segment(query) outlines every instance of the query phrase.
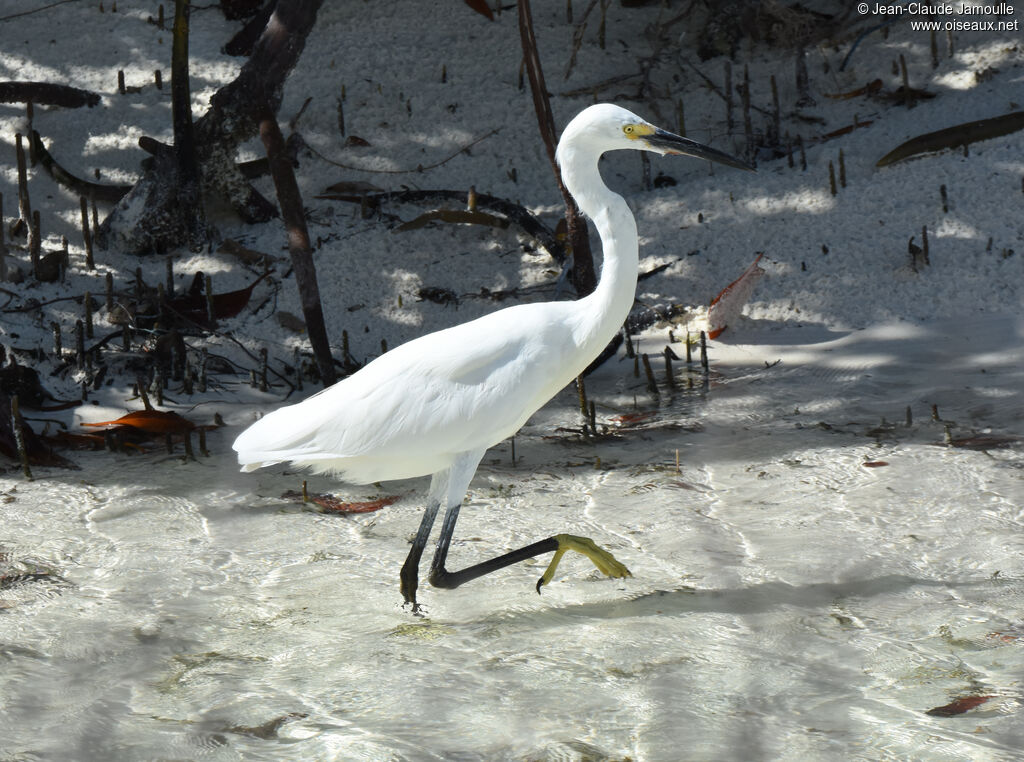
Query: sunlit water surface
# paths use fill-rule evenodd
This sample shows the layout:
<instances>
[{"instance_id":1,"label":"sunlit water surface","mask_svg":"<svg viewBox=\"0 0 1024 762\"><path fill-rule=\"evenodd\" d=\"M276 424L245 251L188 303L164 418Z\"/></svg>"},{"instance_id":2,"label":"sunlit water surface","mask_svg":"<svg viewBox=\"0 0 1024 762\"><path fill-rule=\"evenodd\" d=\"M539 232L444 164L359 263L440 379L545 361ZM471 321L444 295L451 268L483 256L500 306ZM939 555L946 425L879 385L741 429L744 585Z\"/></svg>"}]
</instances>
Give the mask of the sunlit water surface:
<instances>
[{"instance_id":1,"label":"sunlit water surface","mask_svg":"<svg viewBox=\"0 0 1024 762\"><path fill-rule=\"evenodd\" d=\"M401 500L375 514L323 515L279 497L302 477L280 471L241 476L228 453L236 427L211 437L212 457L189 463L168 455L75 455L82 472L47 472L31 484L7 474L0 509L0 759L420 760L425 759L845 759L1010 760L1024 748L1020 681L1024 671L1024 449L1011 438L1024 435L1024 331L1016 320L991 319L930 329L898 326L848 334L770 331L737 335L733 347L715 347L710 377L677 368L676 387L653 398L627 358L612 362L588 383L607 434L588 441L567 430L581 425L571 390L561 395L517 436L515 467L508 442L490 452L473 483L450 559L455 568L563 530L592 537L632 568L632 580L604 580L582 557L569 557L541 597L532 588L547 559L513 567L451 592L422 588L425 617L403 610L396 577L419 519L424 480L359 488L311 479L310 488L358 500L397 494ZM988 697L960 715L938 716L926 712L965 697ZM659 353L664 344L650 338L644 350Z\"/></svg>"}]
</instances>

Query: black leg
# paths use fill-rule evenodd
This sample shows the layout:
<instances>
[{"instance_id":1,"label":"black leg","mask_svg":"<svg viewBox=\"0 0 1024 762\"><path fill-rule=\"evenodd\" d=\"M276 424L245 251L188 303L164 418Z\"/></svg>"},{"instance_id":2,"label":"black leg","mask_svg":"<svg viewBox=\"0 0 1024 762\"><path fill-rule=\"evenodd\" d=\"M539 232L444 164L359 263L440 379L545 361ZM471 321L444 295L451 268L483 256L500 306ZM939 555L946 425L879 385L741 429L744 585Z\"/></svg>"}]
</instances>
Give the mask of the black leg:
<instances>
[{"instance_id":1,"label":"black leg","mask_svg":"<svg viewBox=\"0 0 1024 762\"><path fill-rule=\"evenodd\" d=\"M444 569L444 559L439 559L436 555L432 564L430 576L430 583L438 588L452 589L472 580L511 565L542 554L559 551L559 543L557 537L550 537L458 571L450 572ZM539 593L543 577L536 585Z\"/></svg>"},{"instance_id":2,"label":"black leg","mask_svg":"<svg viewBox=\"0 0 1024 762\"><path fill-rule=\"evenodd\" d=\"M449 589L524 560L546 553L555 553L549 566L536 585L539 594L542 585L550 582L564 553L571 550L587 556L603 574L615 578L631 576L629 570L606 551L600 548L589 539L571 535L561 534L531 544L458 571L450 572L444 568L463 498L484 451L462 453L448 470L434 474L428 495L427 504L421 524L400 574L402 592L406 603L412 603L414 613L419 611L416 596L418 580L418 565L442 500L448 506L432 563L429 578L432 585Z\"/></svg>"},{"instance_id":3,"label":"black leg","mask_svg":"<svg viewBox=\"0 0 1024 762\"><path fill-rule=\"evenodd\" d=\"M422 520L409 553L400 573L401 590L406 604L412 603L414 613L419 610L416 600L416 593L418 585L418 566L439 507L439 501L430 493Z\"/></svg>"},{"instance_id":4,"label":"black leg","mask_svg":"<svg viewBox=\"0 0 1024 762\"><path fill-rule=\"evenodd\" d=\"M570 550L586 555L606 576L618 578L631 576L629 570L606 551L597 546L591 539L570 535L560 534L528 545L458 571L450 572L444 568L460 506L456 504L447 511L431 568L429 580L435 587L451 589L500 569L551 551L555 554L547 569L535 586L539 595L542 586L550 582L564 553Z\"/></svg>"}]
</instances>

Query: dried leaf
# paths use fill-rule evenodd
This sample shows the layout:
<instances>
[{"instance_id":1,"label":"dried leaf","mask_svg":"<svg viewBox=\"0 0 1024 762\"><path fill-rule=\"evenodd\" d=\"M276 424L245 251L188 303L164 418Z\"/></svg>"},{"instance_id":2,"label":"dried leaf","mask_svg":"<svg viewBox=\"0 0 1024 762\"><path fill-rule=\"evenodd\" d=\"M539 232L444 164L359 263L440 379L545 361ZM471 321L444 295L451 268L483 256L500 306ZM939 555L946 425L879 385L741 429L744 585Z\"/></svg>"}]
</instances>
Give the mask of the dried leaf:
<instances>
[{"instance_id":1,"label":"dried leaf","mask_svg":"<svg viewBox=\"0 0 1024 762\"><path fill-rule=\"evenodd\" d=\"M493 13L486 0L464 0L466 5L478 13L486 17L491 21L494 21Z\"/></svg>"},{"instance_id":2,"label":"dried leaf","mask_svg":"<svg viewBox=\"0 0 1024 762\"><path fill-rule=\"evenodd\" d=\"M342 181L325 188L324 193L330 193L350 195L358 195L370 193L383 192L383 189L365 181Z\"/></svg>"},{"instance_id":3,"label":"dried leaf","mask_svg":"<svg viewBox=\"0 0 1024 762\"><path fill-rule=\"evenodd\" d=\"M758 266L758 262L762 259L763 254L759 253L752 264L748 267L740 277L728 285L711 301L708 314L708 338L715 339L733 322L739 317L743 307L749 299L757 283L765 273L764 269Z\"/></svg>"},{"instance_id":4,"label":"dried leaf","mask_svg":"<svg viewBox=\"0 0 1024 762\"><path fill-rule=\"evenodd\" d=\"M867 127L873 124L873 120L862 120L825 134L822 138L822 140L828 140L848 134L855 130L855 129Z\"/></svg>"},{"instance_id":5,"label":"dried leaf","mask_svg":"<svg viewBox=\"0 0 1024 762\"><path fill-rule=\"evenodd\" d=\"M238 259L245 264L250 265L260 265L268 260L275 262L281 259L259 251L248 248L233 239L224 239L218 248L218 252L230 254Z\"/></svg>"},{"instance_id":6,"label":"dried leaf","mask_svg":"<svg viewBox=\"0 0 1024 762\"><path fill-rule=\"evenodd\" d=\"M177 413L172 411L142 410L129 413L115 420L100 422L87 423L83 422L82 426L91 427L114 426L126 426L154 434L179 433L187 432L197 428L195 424Z\"/></svg>"},{"instance_id":7,"label":"dried leaf","mask_svg":"<svg viewBox=\"0 0 1024 762\"><path fill-rule=\"evenodd\" d=\"M888 466L888 462L879 460L880 461L866 461L862 463L862 467L872 468Z\"/></svg>"},{"instance_id":8,"label":"dried leaf","mask_svg":"<svg viewBox=\"0 0 1024 762\"><path fill-rule=\"evenodd\" d=\"M377 511L398 501L399 496L390 496L371 501L359 502L345 502L332 495L316 493L306 493L306 500L320 506L325 512L346 514L347 513L365 513ZM290 490L282 494L282 499L303 501L303 494L298 491Z\"/></svg>"},{"instance_id":9,"label":"dried leaf","mask_svg":"<svg viewBox=\"0 0 1024 762\"><path fill-rule=\"evenodd\" d=\"M633 425L653 419L658 414L653 411L643 411L645 412L629 413L623 414L612 417L608 420L621 426L628 426Z\"/></svg>"},{"instance_id":10,"label":"dried leaf","mask_svg":"<svg viewBox=\"0 0 1024 762\"><path fill-rule=\"evenodd\" d=\"M837 100L854 98L859 96L871 94L882 89L883 83L881 79L876 79L864 86L851 91L832 94L824 93L824 97Z\"/></svg>"},{"instance_id":11,"label":"dried leaf","mask_svg":"<svg viewBox=\"0 0 1024 762\"><path fill-rule=\"evenodd\" d=\"M50 444L57 445L80 450L95 450L102 449L105 443L104 436L97 434L88 434L74 433L61 430L52 435L44 436L43 440Z\"/></svg>"},{"instance_id":12,"label":"dried leaf","mask_svg":"<svg viewBox=\"0 0 1024 762\"><path fill-rule=\"evenodd\" d=\"M1020 643L1024 637L1024 626L1016 625L1005 630L989 633L987 637L991 639L996 639L1004 643Z\"/></svg>"}]
</instances>

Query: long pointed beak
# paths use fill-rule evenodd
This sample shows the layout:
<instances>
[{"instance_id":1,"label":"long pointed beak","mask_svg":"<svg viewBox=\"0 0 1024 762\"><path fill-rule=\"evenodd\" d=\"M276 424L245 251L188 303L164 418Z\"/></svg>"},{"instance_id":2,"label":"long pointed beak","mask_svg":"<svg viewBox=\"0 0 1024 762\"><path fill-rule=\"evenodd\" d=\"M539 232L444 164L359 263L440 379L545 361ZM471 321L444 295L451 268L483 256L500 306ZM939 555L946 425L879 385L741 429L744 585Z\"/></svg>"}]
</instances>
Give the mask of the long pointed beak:
<instances>
[{"instance_id":1,"label":"long pointed beak","mask_svg":"<svg viewBox=\"0 0 1024 762\"><path fill-rule=\"evenodd\" d=\"M719 163L739 169L750 171L757 171L754 167L743 161L730 155L711 147L661 129L656 129L654 133L645 137L645 139L650 147L657 152L672 155L686 155Z\"/></svg>"}]
</instances>

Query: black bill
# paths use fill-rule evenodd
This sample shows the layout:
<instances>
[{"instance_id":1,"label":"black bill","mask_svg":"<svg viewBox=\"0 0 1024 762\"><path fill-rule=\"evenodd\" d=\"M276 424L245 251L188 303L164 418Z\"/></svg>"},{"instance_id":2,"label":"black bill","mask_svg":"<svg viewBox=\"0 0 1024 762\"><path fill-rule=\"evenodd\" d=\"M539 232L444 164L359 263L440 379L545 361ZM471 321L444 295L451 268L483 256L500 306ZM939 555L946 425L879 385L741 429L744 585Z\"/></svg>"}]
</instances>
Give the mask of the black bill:
<instances>
[{"instance_id":1,"label":"black bill","mask_svg":"<svg viewBox=\"0 0 1024 762\"><path fill-rule=\"evenodd\" d=\"M686 138L661 129L656 129L654 133L645 138L648 144L656 150L668 154L681 154L704 159L747 171L756 171L754 167L743 161L721 151Z\"/></svg>"}]
</instances>

